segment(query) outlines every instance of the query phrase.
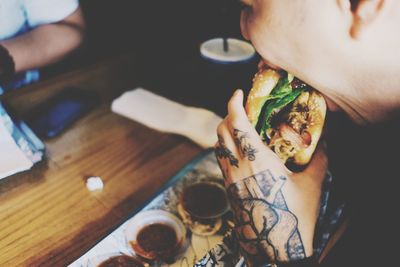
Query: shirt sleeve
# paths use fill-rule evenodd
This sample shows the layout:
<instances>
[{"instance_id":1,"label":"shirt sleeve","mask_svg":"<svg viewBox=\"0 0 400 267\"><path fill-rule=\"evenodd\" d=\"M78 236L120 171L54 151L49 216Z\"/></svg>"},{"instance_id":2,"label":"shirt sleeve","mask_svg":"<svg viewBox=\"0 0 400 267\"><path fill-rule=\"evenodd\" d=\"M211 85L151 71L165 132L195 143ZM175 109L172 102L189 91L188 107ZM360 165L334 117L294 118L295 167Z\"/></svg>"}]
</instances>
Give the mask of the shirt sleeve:
<instances>
[{"instance_id":1,"label":"shirt sleeve","mask_svg":"<svg viewBox=\"0 0 400 267\"><path fill-rule=\"evenodd\" d=\"M27 21L30 27L35 27L40 25L58 22L69 16L71 14L79 7L79 0L23 0Z\"/></svg>"}]
</instances>

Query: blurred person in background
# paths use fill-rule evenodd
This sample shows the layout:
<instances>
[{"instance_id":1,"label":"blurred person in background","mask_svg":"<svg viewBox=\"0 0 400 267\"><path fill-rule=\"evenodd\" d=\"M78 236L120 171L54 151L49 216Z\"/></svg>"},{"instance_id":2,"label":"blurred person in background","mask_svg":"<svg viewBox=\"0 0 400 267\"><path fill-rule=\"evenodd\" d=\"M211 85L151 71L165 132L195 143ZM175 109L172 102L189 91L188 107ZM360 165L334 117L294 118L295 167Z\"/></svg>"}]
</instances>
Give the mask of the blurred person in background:
<instances>
[{"instance_id":1,"label":"blurred person in background","mask_svg":"<svg viewBox=\"0 0 400 267\"><path fill-rule=\"evenodd\" d=\"M0 0L0 94L7 90L17 88L30 83L37 81L40 77L38 69L61 59L80 45L83 39L84 35L85 24L78 0Z\"/></svg>"}]
</instances>

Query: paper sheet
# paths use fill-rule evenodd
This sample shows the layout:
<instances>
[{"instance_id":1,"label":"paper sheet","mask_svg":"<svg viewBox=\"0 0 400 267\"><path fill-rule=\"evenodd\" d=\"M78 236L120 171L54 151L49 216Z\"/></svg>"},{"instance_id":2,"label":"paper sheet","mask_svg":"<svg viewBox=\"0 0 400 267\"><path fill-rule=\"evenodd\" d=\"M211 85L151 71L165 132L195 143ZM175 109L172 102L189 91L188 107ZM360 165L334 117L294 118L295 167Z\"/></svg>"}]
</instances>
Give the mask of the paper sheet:
<instances>
[{"instance_id":1,"label":"paper sheet","mask_svg":"<svg viewBox=\"0 0 400 267\"><path fill-rule=\"evenodd\" d=\"M149 127L160 131L182 135L187 137L196 143L205 148L213 147L217 140L217 135L216 130L218 125L222 120L218 115L206 109L191 107L180 104L141 88L139 88L125 93L112 102L112 111L121 115L139 122Z\"/></svg>"},{"instance_id":2,"label":"paper sheet","mask_svg":"<svg viewBox=\"0 0 400 267\"><path fill-rule=\"evenodd\" d=\"M25 155L20 148L15 142L1 120L0 121L0 179L16 173L22 171L27 170L31 168L33 164Z\"/></svg>"}]
</instances>

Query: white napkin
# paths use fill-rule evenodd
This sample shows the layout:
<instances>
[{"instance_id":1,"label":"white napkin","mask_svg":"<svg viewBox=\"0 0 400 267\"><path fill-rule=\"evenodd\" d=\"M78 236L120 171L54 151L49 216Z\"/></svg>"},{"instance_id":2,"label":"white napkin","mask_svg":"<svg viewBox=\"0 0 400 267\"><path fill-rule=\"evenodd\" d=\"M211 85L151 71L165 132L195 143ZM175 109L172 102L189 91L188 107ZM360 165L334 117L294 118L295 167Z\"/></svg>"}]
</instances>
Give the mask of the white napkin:
<instances>
[{"instance_id":1,"label":"white napkin","mask_svg":"<svg viewBox=\"0 0 400 267\"><path fill-rule=\"evenodd\" d=\"M118 98L114 100L111 107L112 111L121 115L139 122L151 128L164 132L182 135L187 137L204 148L213 147L217 140L216 130L218 125L222 120L218 115L208 110L200 108L186 106L172 101L141 88L126 92Z\"/></svg>"}]
</instances>

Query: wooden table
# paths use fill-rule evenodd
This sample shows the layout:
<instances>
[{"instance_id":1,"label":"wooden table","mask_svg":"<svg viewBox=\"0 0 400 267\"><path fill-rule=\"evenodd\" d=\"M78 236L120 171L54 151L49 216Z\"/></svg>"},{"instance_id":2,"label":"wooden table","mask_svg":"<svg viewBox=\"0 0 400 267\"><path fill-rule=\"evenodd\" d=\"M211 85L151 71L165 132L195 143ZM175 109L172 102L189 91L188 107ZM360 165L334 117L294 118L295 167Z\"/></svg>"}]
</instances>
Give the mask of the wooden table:
<instances>
[{"instance_id":1,"label":"wooden table","mask_svg":"<svg viewBox=\"0 0 400 267\"><path fill-rule=\"evenodd\" d=\"M45 142L47 148L46 159L29 171L21 173L0 181L0 266L65 266L79 257L120 224L154 195L163 184L184 165L203 150L183 137L159 133L135 122L111 113L110 108L111 100L126 90L138 86L133 55L123 55L29 87L21 91L8 94L4 99L18 116L24 117L30 108L66 87L72 85L97 91L101 96L103 104L76 123L59 137ZM85 185L85 179L90 176L100 176L106 184L102 192L89 192Z\"/></svg>"}]
</instances>

